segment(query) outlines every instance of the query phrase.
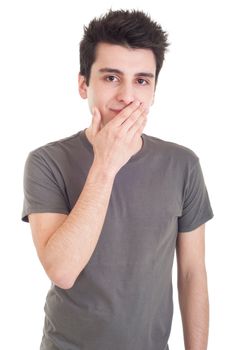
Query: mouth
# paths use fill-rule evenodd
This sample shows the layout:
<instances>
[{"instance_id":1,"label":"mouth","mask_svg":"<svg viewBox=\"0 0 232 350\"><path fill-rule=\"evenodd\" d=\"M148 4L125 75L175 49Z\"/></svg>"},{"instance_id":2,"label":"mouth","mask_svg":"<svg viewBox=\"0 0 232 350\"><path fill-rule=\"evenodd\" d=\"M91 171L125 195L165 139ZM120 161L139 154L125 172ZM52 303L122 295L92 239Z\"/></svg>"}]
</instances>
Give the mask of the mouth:
<instances>
[{"instance_id":1,"label":"mouth","mask_svg":"<svg viewBox=\"0 0 232 350\"><path fill-rule=\"evenodd\" d=\"M119 113L123 110L121 109L109 109L113 112L115 113Z\"/></svg>"}]
</instances>

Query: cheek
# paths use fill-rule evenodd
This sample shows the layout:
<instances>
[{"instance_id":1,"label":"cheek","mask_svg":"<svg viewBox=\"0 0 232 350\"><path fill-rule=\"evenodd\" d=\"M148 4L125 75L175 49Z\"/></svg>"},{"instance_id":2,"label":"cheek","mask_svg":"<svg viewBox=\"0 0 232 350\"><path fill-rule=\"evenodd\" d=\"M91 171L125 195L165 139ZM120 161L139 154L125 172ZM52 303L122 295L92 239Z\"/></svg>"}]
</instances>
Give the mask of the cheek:
<instances>
[{"instance_id":1,"label":"cheek","mask_svg":"<svg viewBox=\"0 0 232 350\"><path fill-rule=\"evenodd\" d=\"M95 104L98 108L103 107L107 104L107 97L103 90L99 87L97 85L93 94L91 94L90 98L91 102Z\"/></svg>"},{"instance_id":2,"label":"cheek","mask_svg":"<svg viewBox=\"0 0 232 350\"><path fill-rule=\"evenodd\" d=\"M150 108L152 106L154 99L154 93L153 92L148 95L150 96L147 96L145 100L144 99L146 106Z\"/></svg>"},{"instance_id":3,"label":"cheek","mask_svg":"<svg viewBox=\"0 0 232 350\"><path fill-rule=\"evenodd\" d=\"M109 112L108 111L109 107L112 106L112 102L111 104L112 98L106 92L101 89L100 89L101 93L99 94L95 94L94 98L94 102L95 104L99 109L102 115L104 115Z\"/></svg>"}]
</instances>

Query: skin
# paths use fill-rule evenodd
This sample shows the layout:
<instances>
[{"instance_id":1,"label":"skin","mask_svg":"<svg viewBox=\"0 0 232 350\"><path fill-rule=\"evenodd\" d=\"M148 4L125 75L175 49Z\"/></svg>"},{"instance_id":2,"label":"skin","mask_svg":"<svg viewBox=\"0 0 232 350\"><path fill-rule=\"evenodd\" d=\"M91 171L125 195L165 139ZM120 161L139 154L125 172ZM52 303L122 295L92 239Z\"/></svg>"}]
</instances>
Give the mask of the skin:
<instances>
[{"instance_id":1,"label":"skin","mask_svg":"<svg viewBox=\"0 0 232 350\"><path fill-rule=\"evenodd\" d=\"M185 350L207 350L209 327L209 301L208 294L207 275L205 263L205 223L191 232L182 232L178 234L176 246L178 281L178 292L180 309L182 320L184 336Z\"/></svg>"},{"instance_id":2,"label":"skin","mask_svg":"<svg viewBox=\"0 0 232 350\"><path fill-rule=\"evenodd\" d=\"M156 66L154 54L150 49L131 49L116 45L105 43L101 43L97 45L96 55L96 59L91 68L89 86L87 86L84 76L79 75L79 92L81 97L88 100L90 111L96 106L101 116L101 129L114 118L116 118L119 113L133 102L137 100L143 103L148 112L150 107L154 102L155 88L155 76ZM94 143L91 134L91 125L86 131L86 135L91 143ZM137 149L141 148L142 141L140 137Z\"/></svg>"}]
</instances>

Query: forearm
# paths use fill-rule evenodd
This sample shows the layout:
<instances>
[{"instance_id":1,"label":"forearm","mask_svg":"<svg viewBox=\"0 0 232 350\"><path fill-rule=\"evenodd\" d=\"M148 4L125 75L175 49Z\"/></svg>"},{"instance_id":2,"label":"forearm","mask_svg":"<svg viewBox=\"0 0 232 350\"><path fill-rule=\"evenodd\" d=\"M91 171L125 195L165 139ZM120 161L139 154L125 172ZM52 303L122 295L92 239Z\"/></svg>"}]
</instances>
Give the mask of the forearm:
<instances>
[{"instance_id":1,"label":"forearm","mask_svg":"<svg viewBox=\"0 0 232 350\"><path fill-rule=\"evenodd\" d=\"M207 277L205 269L201 273L195 276L190 276L187 278L182 277L178 277L178 281L179 301L182 320L185 346L185 350L206 350L208 341L209 321L209 302L208 298Z\"/></svg>"},{"instance_id":2,"label":"forearm","mask_svg":"<svg viewBox=\"0 0 232 350\"><path fill-rule=\"evenodd\" d=\"M98 165L93 163L88 175L82 191L75 205L65 221L51 237L47 243L45 250L45 258L48 274L50 278L63 288L71 288L76 279L88 262L95 248L103 226L112 190L114 180L114 176L107 173Z\"/></svg>"}]
</instances>

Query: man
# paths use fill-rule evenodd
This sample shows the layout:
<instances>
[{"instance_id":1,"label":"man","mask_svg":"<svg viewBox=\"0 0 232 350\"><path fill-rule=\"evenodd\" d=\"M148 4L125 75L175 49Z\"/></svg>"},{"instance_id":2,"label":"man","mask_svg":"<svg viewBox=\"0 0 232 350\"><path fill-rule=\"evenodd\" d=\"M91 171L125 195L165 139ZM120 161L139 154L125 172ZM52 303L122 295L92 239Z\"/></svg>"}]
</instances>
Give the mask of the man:
<instances>
[{"instance_id":1,"label":"man","mask_svg":"<svg viewBox=\"0 0 232 350\"><path fill-rule=\"evenodd\" d=\"M172 268L175 249L177 254L179 299L183 325L185 348L203 350L207 349L208 327L208 304L207 279L204 258L204 236L205 224L213 215L198 156L191 150L181 145L146 135L143 131L150 107L153 103L158 76L163 63L165 50L168 46L166 33L146 15L139 11L121 11L110 11L104 16L90 21L80 45L80 59L79 92L81 97L88 100L92 121L90 126L67 138L50 143L30 152L25 166L24 183L25 195L22 220L30 223L34 242L38 256L52 284L46 299L44 329L40 350L167 350L173 312L172 289Z\"/></svg>"}]
</instances>

